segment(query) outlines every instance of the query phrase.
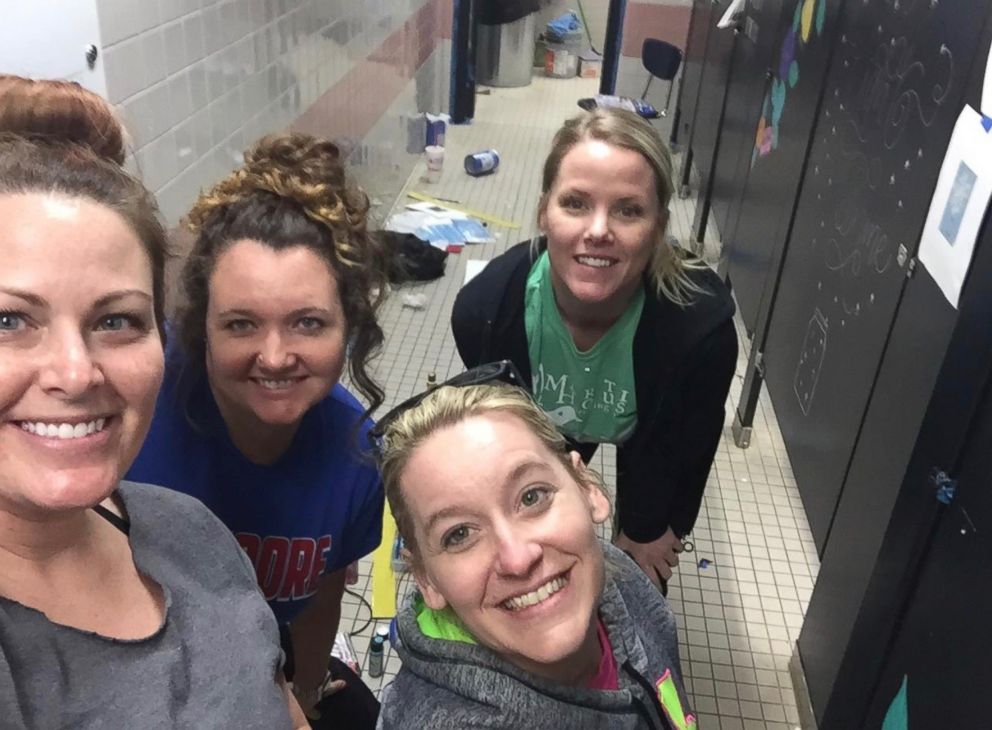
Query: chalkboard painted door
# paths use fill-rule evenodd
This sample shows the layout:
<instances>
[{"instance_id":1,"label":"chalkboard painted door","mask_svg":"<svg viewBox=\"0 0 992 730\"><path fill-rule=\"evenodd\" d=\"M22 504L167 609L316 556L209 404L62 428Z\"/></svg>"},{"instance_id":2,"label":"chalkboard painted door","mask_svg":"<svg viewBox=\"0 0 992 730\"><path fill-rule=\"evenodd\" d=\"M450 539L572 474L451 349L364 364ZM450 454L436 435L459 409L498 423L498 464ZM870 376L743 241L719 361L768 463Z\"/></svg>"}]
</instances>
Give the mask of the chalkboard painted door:
<instances>
[{"instance_id":1,"label":"chalkboard painted door","mask_svg":"<svg viewBox=\"0 0 992 730\"><path fill-rule=\"evenodd\" d=\"M723 239L728 273L744 324L750 332L755 332L769 315L773 290L776 285L790 223L795 210L803 167L808 157L812 134L842 0L818 0L806 13L807 0L765 0L760 20L763 25L761 42L771 44L770 68L772 76L765 89L760 112L756 119L745 163L749 166L739 214L731 234Z\"/></svg>"},{"instance_id":2,"label":"chalkboard painted door","mask_svg":"<svg viewBox=\"0 0 992 730\"><path fill-rule=\"evenodd\" d=\"M775 40L782 6L782 0L759 0L749 3L739 22L739 30L730 63L731 71L725 113L722 124L720 150L715 164L712 199L713 215L726 248L733 245L733 234L746 186L746 182L755 141L755 132L766 92L770 85L768 73L777 44Z\"/></svg>"},{"instance_id":3,"label":"chalkboard painted door","mask_svg":"<svg viewBox=\"0 0 992 730\"><path fill-rule=\"evenodd\" d=\"M928 476L936 464L952 470L968 436L973 413L979 412L986 375L992 368L992 254L992 225L985 226L958 311L948 303L924 265L919 267L905 287L855 450L798 642L809 692L823 727L858 727L865 717L874 686L891 633L905 602L900 585L915 582L919 569L906 560L922 553L938 505ZM974 107L979 104L986 67L974 63L966 96ZM992 3L985 3L985 31L976 57L986 58L992 41ZM974 590L967 582L953 590L941 590L942 600L955 601ZM891 700L901 676L890 676L883 693ZM911 702L919 702L923 688L915 679L909 692ZM980 25L981 5L974 23Z\"/></svg>"},{"instance_id":4,"label":"chalkboard painted door","mask_svg":"<svg viewBox=\"0 0 992 730\"><path fill-rule=\"evenodd\" d=\"M992 471L992 396L987 392L960 462L954 473L958 481L956 496L941 515L894 642L889 654L864 727L879 728L887 714L894 718L902 711L908 722L900 728L985 728L991 725L987 688L992 687L992 661L988 658L992 640L992 583L989 579L989 567L992 563L992 490L988 479Z\"/></svg>"},{"instance_id":5,"label":"chalkboard painted door","mask_svg":"<svg viewBox=\"0 0 992 730\"><path fill-rule=\"evenodd\" d=\"M818 549L822 553L906 277L905 266L916 246L946 147L964 98L964 83L974 59L981 28L959 4L926 0L845 3L801 191L795 222L787 250L765 350L766 378Z\"/></svg>"}]
</instances>

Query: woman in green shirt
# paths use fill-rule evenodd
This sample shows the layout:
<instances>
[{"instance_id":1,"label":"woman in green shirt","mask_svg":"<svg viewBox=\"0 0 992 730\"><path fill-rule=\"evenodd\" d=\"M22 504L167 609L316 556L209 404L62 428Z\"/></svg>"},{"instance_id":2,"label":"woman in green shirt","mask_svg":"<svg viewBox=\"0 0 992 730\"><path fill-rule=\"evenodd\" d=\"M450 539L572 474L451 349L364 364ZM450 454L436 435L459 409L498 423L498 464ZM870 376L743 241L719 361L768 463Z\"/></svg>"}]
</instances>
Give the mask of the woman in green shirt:
<instances>
[{"instance_id":1,"label":"woman in green shirt","mask_svg":"<svg viewBox=\"0 0 992 730\"><path fill-rule=\"evenodd\" d=\"M704 263L667 241L668 205L673 191L671 154L649 123L629 111L600 109L570 119L557 134L544 166L539 216L542 237L516 245L494 260L460 292L453 310L452 327L459 352L466 367L501 359L513 360L539 403L587 461L601 442L617 444L617 545L627 551L658 586L663 588L683 548L682 539L693 527L724 421L724 404L736 363L737 343L732 320L734 306L725 285Z\"/></svg>"}]
</instances>

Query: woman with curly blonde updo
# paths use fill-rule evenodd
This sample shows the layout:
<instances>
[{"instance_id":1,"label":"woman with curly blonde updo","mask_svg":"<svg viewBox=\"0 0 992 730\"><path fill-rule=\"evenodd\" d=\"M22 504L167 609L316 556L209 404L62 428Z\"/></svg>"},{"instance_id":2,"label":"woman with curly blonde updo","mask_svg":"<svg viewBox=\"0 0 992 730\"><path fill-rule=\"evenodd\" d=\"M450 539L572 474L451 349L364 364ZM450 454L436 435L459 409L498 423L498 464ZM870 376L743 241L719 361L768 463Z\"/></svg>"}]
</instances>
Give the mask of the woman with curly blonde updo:
<instances>
[{"instance_id":1,"label":"woman with curly blonde updo","mask_svg":"<svg viewBox=\"0 0 992 730\"><path fill-rule=\"evenodd\" d=\"M382 402L383 392L367 370L384 337L375 315L384 282L382 259L366 232L367 196L348 184L336 146L300 133L266 136L247 152L245 164L200 197L188 218L197 238L182 271L183 299L175 326L180 346L168 351L165 380L150 433L129 477L184 491L202 500L229 527L253 563L261 589L283 629L288 674L301 705L313 722L322 714L333 727L372 727L379 706L369 691L338 662L328 671L328 659L338 627L346 567L375 548L380 539L383 493L376 469L359 450L365 444L370 412ZM366 409L338 382L347 363L352 381L369 405Z\"/></svg>"}]
</instances>

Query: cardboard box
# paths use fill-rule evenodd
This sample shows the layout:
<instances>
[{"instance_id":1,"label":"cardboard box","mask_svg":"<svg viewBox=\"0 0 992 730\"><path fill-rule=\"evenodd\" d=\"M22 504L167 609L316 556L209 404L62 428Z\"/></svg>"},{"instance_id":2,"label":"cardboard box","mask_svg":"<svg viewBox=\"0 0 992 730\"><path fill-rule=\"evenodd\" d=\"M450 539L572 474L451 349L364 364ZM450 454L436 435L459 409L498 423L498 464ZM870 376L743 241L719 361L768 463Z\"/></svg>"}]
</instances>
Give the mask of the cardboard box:
<instances>
[{"instance_id":1,"label":"cardboard box","mask_svg":"<svg viewBox=\"0 0 992 730\"><path fill-rule=\"evenodd\" d=\"M582 78L599 78L601 74L602 62L602 58L594 54L583 54L579 57L578 72L578 76Z\"/></svg>"}]
</instances>

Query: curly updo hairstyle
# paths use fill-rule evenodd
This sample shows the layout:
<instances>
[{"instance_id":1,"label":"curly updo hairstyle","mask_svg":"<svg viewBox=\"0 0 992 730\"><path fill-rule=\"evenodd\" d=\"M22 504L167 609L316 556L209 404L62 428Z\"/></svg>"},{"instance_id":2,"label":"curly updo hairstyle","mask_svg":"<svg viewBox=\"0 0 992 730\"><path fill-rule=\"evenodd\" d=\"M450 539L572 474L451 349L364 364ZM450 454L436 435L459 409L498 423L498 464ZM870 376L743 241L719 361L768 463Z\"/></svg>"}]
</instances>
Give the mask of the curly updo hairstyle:
<instances>
[{"instance_id":1,"label":"curly updo hairstyle","mask_svg":"<svg viewBox=\"0 0 992 730\"><path fill-rule=\"evenodd\" d=\"M365 192L348 182L338 148L333 143L300 133L282 133L261 138L246 154L244 164L198 198L187 219L196 239L181 273L183 299L178 318L179 337L193 371L205 371L206 345L206 316L210 293L210 280L219 257L234 241L253 239L277 251L304 245L326 261L335 275L347 324L348 366L352 381L368 402L367 417L383 402L384 392L369 372L370 360L376 356L385 337L375 315L386 287L384 258L367 230L367 215L370 205Z\"/></svg>"},{"instance_id":2,"label":"curly updo hairstyle","mask_svg":"<svg viewBox=\"0 0 992 730\"><path fill-rule=\"evenodd\" d=\"M54 80L35 80L0 73L0 194L53 194L86 199L106 207L121 216L139 240L149 260L152 271L154 313L160 337L164 343L165 262L169 255L169 245L153 195L121 166L125 158L125 133L112 108L103 98L73 82Z\"/></svg>"}]
</instances>

